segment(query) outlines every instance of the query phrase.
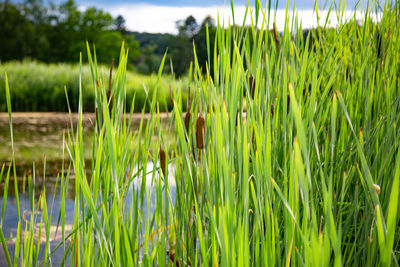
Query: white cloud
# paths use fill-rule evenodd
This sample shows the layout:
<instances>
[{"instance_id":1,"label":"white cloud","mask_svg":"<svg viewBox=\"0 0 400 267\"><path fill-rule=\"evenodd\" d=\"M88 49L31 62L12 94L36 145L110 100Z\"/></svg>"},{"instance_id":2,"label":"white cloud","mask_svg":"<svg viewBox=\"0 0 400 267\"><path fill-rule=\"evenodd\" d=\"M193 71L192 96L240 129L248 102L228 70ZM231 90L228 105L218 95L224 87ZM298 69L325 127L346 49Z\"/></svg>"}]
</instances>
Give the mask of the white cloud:
<instances>
[{"instance_id":1,"label":"white cloud","mask_svg":"<svg viewBox=\"0 0 400 267\"><path fill-rule=\"evenodd\" d=\"M195 7L191 6L183 7L163 6L144 4L122 4L118 5L101 7L115 17L122 14L126 21L127 28L132 31L159 33L177 33L176 24L176 20L183 20L190 15L194 16L199 24L209 15L216 20L219 13L221 25L223 20L227 26L229 20L232 24L232 14L230 6ZM316 12L312 10L298 10L295 14L302 23L302 28L304 29L318 26ZM275 14L271 11L271 22L268 28L272 29L272 22L275 21L279 32L284 30L285 14L285 10L278 10ZM244 6L235 6L235 20L236 24L243 24L246 7ZM338 22L336 13L332 11L328 26L335 26ZM326 11L320 11L320 25L324 25L328 12ZM348 10L344 12L344 20L353 18L355 12ZM356 11L356 19L362 20L364 16L362 12ZM291 28L291 24L293 13L289 10L289 29ZM251 24L250 14L247 14L246 25ZM258 24L261 25L261 19Z\"/></svg>"},{"instance_id":2,"label":"white cloud","mask_svg":"<svg viewBox=\"0 0 400 267\"><path fill-rule=\"evenodd\" d=\"M177 33L176 24L176 20L183 20L190 15L193 15L196 19L198 23L201 23L203 19L209 15L216 19L218 10L224 17L228 17L231 13L230 8L217 6L205 7L194 7L190 6L184 7L162 6L143 4L125 4L117 6L111 7L105 9L114 16L121 15L125 18L128 29L134 31L158 33L156 32L165 33ZM239 9L243 9L241 6Z\"/></svg>"}]
</instances>

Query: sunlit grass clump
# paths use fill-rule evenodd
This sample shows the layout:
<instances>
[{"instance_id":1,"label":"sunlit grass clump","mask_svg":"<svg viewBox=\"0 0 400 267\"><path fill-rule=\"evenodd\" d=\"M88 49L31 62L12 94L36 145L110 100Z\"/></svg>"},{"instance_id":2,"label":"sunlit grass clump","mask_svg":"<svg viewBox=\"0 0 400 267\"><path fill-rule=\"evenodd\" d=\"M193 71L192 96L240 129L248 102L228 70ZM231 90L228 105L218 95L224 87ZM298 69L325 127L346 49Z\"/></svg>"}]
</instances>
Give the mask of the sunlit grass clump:
<instances>
[{"instance_id":1,"label":"sunlit grass clump","mask_svg":"<svg viewBox=\"0 0 400 267\"><path fill-rule=\"evenodd\" d=\"M255 13L261 29L231 26L226 28L219 24L214 45L207 42L209 54L208 67L213 59L213 69L200 70L196 55L189 76L191 87L188 103L184 103L182 89L172 85L171 96L173 110L167 127L175 132L173 143L161 134L158 103L153 98L149 100L150 121L133 132L121 115L133 111L125 109L127 76L126 71L127 50L122 49L119 66L110 83L99 75L94 57L89 58L94 89L97 124L93 140L93 156L89 166L84 162L81 124L68 135L70 145L66 150L71 158L75 177L75 208L73 230L67 233L64 228L65 213L61 210L60 215L46 216L42 220L46 236L44 257L40 258L35 253L39 246L34 241L32 229L19 222L14 258L8 257L9 262L28 266L41 263L50 264L55 247L50 245L48 228L58 219L64 241L60 245L64 258L73 266L131 266L135 264L182 266L284 266L397 266L400 260L399 204L400 152L399 148L400 54L398 46L400 38L399 7L397 2L395 6L385 5L380 23L375 24L370 20L371 11L366 9L364 23L360 27L356 20L344 21L334 30L319 28L303 39L301 26L287 23L282 35L264 30L273 17L259 5L248 16ZM61 192L65 192L69 177L60 176ZM345 8L341 6L331 14L342 18ZM5 238L0 231L4 252L9 255ZM155 83L158 91L164 60ZM158 136L155 147L149 150L153 135ZM82 112L82 94L78 112ZM190 111L182 111L186 104ZM32 202L32 210L38 207ZM49 209L44 202L43 209Z\"/></svg>"}]
</instances>

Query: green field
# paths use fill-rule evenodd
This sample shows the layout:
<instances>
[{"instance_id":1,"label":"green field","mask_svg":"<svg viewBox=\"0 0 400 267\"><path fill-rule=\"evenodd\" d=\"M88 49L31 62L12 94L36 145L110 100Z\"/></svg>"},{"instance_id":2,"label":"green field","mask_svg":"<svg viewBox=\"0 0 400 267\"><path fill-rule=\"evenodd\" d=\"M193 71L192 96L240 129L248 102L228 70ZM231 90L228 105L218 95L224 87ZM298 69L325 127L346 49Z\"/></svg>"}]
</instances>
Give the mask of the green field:
<instances>
[{"instance_id":1,"label":"green field","mask_svg":"<svg viewBox=\"0 0 400 267\"><path fill-rule=\"evenodd\" d=\"M158 76L154 76L154 97L148 101L149 120L134 131L122 116L127 112L125 86L130 84L131 74L126 74L127 52L122 49L118 67L113 76L111 94L107 95L108 79L96 65L93 51L88 46L89 64L83 67L83 74L94 79L94 100L97 119L93 135L93 155L86 163L83 127L79 119L75 130L67 137L74 176L74 214L66 214L65 207L69 175L61 175L57 180L61 193L60 212L49 214L51 207L44 196L35 201L35 177L27 176L31 215L28 223L20 218L14 237L4 236L4 228L0 228L0 239L8 265L50 265L56 245L62 250L61 264L67 263L73 266L132 266L136 265L178 266L398 266L400 262L399 199L400 179L400 48L400 5L397 1L393 7L386 3L379 24L371 20L372 10L366 10L362 26L353 18L346 22L343 18L345 6L341 5L331 9L331 16L337 16L341 24L335 29L318 28L308 35L302 35L301 25L287 19L295 14L287 13L285 30L282 34L263 30L274 16L258 4L249 16L255 16L259 29L253 24L250 28L218 25L214 44L207 41L209 65L213 54L213 68L203 73L195 57L187 78L191 86L187 113L184 109L186 98L182 86L172 85L172 114L165 127L169 135L162 131L157 96L164 88L165 80L162 76L163 60ZM16 182L13 169L4 168L2 179L6 185ZM85 102L85 81L76 103L81 117ZM50 241L54 224L61 233L61 241L55 244ZM10 95L17 81L6 89L8 110L12 118ZM44 239L37 238L35 223L40 223ZM18 191L15 201L19 213ZM71 226L65 220L72 217ZM47 194L44 187L40 195Z\"/></svg>"}]
</instances>

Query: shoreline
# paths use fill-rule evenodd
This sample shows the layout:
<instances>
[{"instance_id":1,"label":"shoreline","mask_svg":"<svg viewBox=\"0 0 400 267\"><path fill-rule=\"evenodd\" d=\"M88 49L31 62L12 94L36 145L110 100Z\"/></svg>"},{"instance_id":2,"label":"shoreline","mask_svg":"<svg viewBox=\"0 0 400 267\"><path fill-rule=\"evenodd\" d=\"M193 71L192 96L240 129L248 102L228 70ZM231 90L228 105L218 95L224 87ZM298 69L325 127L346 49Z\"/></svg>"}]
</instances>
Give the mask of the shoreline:
<instances>
[{"instance_id":1,"label":"shoreline","mask_svg":"<svg viewBox=\"0 0 400 267\"><path fill-rule=\"evenodd\" d=\"M49 125L68 128L71 122L70 119L70 114L65 112L12 112L12 120L13 126L33 125L38 126ZM94 127L95 121L95 113L83 113L82 119L82 123L84 127ZM9 118L7 112L0 112L0 128L9 127ZM142 117L142 113L133 113L131 119L133 125L140 123ZM164 112L159 113L161 121L167 121L172 114ZM76 124L78 120L78 113L71 113L72 120L73 124ZM150 113L143 113L143 122L145 123L150 117ZM129 114L127 114L126 118L129 119Z\"/></svg>"}]
</instances>

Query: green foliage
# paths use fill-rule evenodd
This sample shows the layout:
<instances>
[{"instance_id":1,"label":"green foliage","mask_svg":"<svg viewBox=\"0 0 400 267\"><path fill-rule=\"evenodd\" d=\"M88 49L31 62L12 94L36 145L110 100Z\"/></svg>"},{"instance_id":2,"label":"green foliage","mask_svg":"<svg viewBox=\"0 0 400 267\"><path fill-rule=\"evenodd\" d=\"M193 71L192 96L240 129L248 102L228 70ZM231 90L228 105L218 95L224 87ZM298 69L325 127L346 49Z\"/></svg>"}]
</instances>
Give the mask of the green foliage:
<instances>
[{"instance_id":1,"label":"green foliage","mask_svg":"<svg viewBox=\"0 0 400 267\"><path fill-rule=\"evenodd\" d=\"M111 15L99 9L92 7L88 8L84 11L80 11L73 0L69 0L59 5L44 6L41 1L32 0L21 4L13 4L7 0L5 3L0 3L0 38L2 41L0 45L0 61L19 60L26 58L31 58L46 62L77 62L79 53L85 51L85 42L95 43L99 50L98 62L103 63L110 64L112 59L119 59L120 44L125 40L125 46L130 50L128 59L131 64L139 54L139 44L134 39L132 35L124 35L123 27L121 18L113 19ZM116 30L112 29L115 24Z\"/></svg>"},{"instance_id":2,"label":"green foliage","mask_svg":"<svg viewBox=\"0 0 400 267\"><path fill-rule=\"evenodd\" d=\"M105 31L95 36L97 38L93 41L96 45L96 51L98 58L102 58L101 62L107 63L111 63L112 59L118 60L119 56L119 52L122 42L124 42L126 47L129 48L129 53L128 58L129 62L133 62L139 54L139 47L138 43L134 40L133 36L123 36L117 31Z\"/></svg>"},{"instance_id":3,"label":"green foliage","mask_svg":"<svg viewBox=\"0 0 400 267\"><path fill-rule=\"evenodd\" d=\"M141 48L144 48L150 46L155 46L154 53L157 55L163 55L167 49L170 43L174 36L172 34L154 33L149 33L143 32L145 33L137 32L133 32L129 33L132 34L136 40L140 43Z\"/></svg>"},{"instance_id":4,"label":"green foliage","mask_svg":"<svg viewBox=\"0 0 400 267\"><path fill-rule=\"evenodd\" d=\"M32 44L34 40L35 32L35 28L33 24L21 14L21 12L18 7L12 4L8 1L0 3L0 39L2 40L0 43L0 60L21 59L25 56L32 56L33 51L30 44Z\"/></svg>"}]
</instances>

